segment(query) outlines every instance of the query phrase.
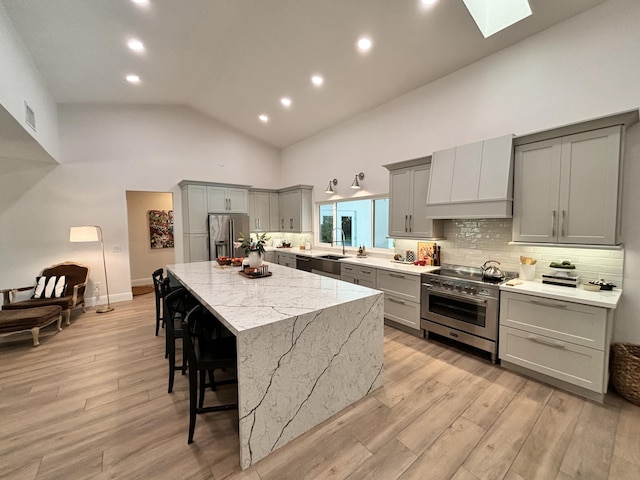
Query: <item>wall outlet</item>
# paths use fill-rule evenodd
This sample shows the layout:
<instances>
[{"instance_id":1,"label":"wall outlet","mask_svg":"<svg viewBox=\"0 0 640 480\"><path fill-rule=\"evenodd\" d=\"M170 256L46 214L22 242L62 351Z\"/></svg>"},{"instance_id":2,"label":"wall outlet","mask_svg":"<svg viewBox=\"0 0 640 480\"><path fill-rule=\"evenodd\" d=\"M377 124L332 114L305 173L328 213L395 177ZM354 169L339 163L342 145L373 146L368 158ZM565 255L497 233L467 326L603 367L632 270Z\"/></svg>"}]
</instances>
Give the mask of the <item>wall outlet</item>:
<instances>
[{"instance_id":1,"label":"wall outlet","mask_svg":"<svg viewBox=\"0 0 640 480\"><path fill-rule=\"evenodd\" d=\"M112 248L112 252L121 252L121 245L119 244L114 244Z\"/></svg>"}]
</instances>

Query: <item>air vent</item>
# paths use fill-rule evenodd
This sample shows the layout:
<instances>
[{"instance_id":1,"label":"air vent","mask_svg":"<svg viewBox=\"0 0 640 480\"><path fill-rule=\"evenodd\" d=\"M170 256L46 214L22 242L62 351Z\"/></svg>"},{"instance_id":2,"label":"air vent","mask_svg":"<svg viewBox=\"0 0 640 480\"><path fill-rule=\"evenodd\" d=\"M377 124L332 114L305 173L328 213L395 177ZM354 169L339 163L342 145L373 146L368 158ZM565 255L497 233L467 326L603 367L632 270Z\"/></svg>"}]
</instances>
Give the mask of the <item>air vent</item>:
<instances>
[{"instance_id":1,"label":"air vent","mask_svg":"<svg viewBox=\"0 0 640 480\"><path fill-rule=\"evenodd\" d=\"M28 125L35 131L36 131L36 127L35 114L31 107L25 102L25 120Z\"/></svg>"}]
</instances>

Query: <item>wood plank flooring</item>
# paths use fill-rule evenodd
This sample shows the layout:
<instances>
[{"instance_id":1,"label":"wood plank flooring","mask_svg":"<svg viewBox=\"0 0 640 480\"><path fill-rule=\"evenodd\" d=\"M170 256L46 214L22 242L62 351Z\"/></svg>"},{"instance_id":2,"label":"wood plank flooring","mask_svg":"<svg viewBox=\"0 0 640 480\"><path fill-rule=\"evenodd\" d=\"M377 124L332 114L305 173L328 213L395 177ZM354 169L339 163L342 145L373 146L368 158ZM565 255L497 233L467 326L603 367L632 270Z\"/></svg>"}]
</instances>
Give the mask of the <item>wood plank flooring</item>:
<instances>
[{"instance_id":1,"label":"wood plank flooring","mask_svg":"<svg viewBox=\"0 0 640 480\"><path fill-rule=\"evenodd\" d=\"M383 387L246 470L239 470L237 411L198 416L194 444L187 445L188 407L188 377L177 374L173 394L166 393L168 370L164 354L164 333L155 338L153 293L117 305L114 312L99 315L92 310L72 315L72 325L59 332L49 326L41 332L41 346L33 348L30 333L0 338L0 479L207 479L284 480L288 479L465 480L505 479L514 480L640 479L640 408L610 393L602 406L505 370L457 348L419 338L385 326L385 374Z\"/></svg>"}]
</instances>

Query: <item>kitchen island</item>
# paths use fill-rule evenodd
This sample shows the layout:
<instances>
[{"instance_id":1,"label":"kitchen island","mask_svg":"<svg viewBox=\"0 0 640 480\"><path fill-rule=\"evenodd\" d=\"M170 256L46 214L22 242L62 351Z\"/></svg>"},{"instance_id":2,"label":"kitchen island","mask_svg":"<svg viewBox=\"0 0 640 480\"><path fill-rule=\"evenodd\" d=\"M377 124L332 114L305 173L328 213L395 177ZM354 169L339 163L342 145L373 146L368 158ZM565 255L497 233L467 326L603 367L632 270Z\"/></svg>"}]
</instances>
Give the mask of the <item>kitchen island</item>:
<instances>
[{"instance_id":1,"label":"kitchen island","mask_svg":"<svg viewBox=\"0 0 640 480\"><path fill-rule=\"evenodd\" d=\"M240 276L238 267L221 267L215 262L167 265L168 272L184 286L236 336L237 355L240 462L243 469L365 396L382 385L383 349L383 294L379 291L329 278L269 263L270 277L253 279Z\"/></svg>"}]
</instances>

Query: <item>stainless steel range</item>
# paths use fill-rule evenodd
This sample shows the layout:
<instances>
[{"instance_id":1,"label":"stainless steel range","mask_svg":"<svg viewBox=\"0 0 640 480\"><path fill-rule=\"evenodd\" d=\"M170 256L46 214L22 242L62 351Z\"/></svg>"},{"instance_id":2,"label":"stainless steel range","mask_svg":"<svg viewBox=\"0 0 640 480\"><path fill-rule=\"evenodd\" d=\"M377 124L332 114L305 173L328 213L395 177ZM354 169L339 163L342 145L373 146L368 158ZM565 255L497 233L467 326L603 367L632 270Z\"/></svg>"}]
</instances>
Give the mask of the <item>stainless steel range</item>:
<instances>
[{"instance_id":1,"label":"stainless steel range","mask_svg":"<svg viewBox=\"0 0 640 480\"><path fill-rule=\"evenodd\" d=\"M489 352L493 363L497 360L498 323L499 317L499 285L511 278L516 278L516 274L507 272L505 279L494 281L484 280L482 268L452 265L443 265L439 271L421 274L421 326L427 338L431 332L453 339Z\"/></svg>"}]
</instances>

